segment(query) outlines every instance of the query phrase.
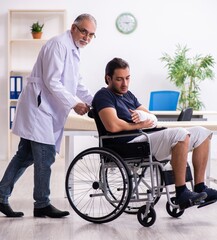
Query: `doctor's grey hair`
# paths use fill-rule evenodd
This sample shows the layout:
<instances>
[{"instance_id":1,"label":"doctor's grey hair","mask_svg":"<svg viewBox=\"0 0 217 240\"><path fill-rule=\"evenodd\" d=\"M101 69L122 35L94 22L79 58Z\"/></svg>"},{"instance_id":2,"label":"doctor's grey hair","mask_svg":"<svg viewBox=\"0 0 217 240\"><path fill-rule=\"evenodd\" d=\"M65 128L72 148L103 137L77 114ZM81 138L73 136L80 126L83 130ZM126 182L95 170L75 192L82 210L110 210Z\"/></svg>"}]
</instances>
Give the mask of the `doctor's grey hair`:
<instances>
[{"instance_id":1,"label":"doctor's grey hair","mask_svg":"<svg viewBox=\"0 0 217 240\"><path fill-rule=\"evenodd\" d=\"M85 19L89 20L93 22L94 22L95 26L97 26L97 22L95 18L91 15L86 13L80 15L74 20L74 24L78 24L84 20Z\"/></svg>"}]
</instances>

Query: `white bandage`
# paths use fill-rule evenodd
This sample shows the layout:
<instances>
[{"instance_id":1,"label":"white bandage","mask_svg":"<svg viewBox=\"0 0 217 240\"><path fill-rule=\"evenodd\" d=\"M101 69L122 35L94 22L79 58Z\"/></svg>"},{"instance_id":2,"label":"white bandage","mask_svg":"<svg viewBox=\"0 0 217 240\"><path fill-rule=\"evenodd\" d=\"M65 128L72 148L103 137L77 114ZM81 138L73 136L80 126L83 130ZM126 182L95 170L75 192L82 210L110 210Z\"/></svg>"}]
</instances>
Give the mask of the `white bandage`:
<instances>
[{"instance_id":1,"label":"white bandage","mask_svg":"<svg viewBox=\"0 0 217 240\"><path fill-rule=\"evenodd\" d=\"M157 120L158 121L155 115L150 113L144 112L146 111L138 110L134 110L138 113L140 121L152 120L154 124L154 128L157 124Z\"/></svg>"}]
</instances>

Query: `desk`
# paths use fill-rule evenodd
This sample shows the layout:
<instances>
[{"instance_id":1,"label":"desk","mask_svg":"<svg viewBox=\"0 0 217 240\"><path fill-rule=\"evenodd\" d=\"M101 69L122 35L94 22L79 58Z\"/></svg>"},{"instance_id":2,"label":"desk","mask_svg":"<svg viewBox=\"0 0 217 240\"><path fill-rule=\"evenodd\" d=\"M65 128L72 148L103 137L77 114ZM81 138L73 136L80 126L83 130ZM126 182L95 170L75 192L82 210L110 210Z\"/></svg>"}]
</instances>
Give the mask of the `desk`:
<instances>
[{"instance_id":1,"label":"desk","mask_svg":"<svg viewBox=\"0 0 217 240\"><path fill-rule=\"evenodd\" d=\"M181 112L182 111L150 111L155 115L156 115L159 121L167 121L171 120L176 121L178 117ZM207 120L207 117L216 115L217 117L217 111L193 111L192 118L192 120L196 121L197 120Z\"/></svg>"},{"instance_id":2,"label":"desk","mask_svg":"<svg viewBox=\"0 0 217 240\"><path fill-rule=\"evenodd\" d=\"M81 116L73 114L70 114L66 122L64 130L65 142L65 166L66 172L71 161L74 157L74 148L75 144L74 139L75 136L97 136L98 134L94 120L86 116ZM169 128L180 127L184 127L184 128L196 126L202 126L213 131L214 134L217 134L217 121L161 121L158 122L158 127L165 127ZM210 160L209 160L206 173L207 180L210 181L217 183L217 179L212 178L210 175Z\"/></svg>"},{"instance_id":3,"label":"desk","mask_svg":"<svg viewBox=\"0 0 217 240\"><path fill-rule=\"evenodd\" d=\"M200 126L204 127L212 131L217 134L217 121L201 121L197 120L199 121L158 121L158 127L165 127L170 128L181 127L185 128L189 127Z\"/></svg>"}]
</instances>

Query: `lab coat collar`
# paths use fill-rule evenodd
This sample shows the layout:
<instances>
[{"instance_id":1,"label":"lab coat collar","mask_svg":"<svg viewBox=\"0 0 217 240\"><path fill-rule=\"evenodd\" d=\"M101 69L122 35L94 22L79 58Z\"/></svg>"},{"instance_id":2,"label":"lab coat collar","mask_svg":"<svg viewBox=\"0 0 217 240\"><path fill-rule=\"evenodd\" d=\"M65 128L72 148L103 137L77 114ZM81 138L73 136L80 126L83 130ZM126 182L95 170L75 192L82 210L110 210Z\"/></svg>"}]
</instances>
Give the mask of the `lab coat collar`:
<instances>
[{"instance_id":1,"label":"lab coat collar","mask_svg":"<svg viewBox=\"0 0 217 240\"><path fill-rule=\"evenodd\" d=\"M74 41L72 37L71 31L69 29L68 32L69 38L71 39L70 43L71 41L71 47L73 52L78 58L80 61L80 49L78 48L77 47L74 42Z\"/></svg>"}]
</instances>

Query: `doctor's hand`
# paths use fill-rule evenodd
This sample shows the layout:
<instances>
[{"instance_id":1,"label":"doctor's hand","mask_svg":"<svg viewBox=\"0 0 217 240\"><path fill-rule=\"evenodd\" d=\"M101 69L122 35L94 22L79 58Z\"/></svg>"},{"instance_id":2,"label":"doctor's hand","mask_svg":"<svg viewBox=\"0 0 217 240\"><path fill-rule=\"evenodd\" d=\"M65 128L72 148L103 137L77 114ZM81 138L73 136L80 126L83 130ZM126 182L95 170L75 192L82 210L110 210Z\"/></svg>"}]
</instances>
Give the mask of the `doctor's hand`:
<instances>
[{"instance_id":1,"label":"doctor's hand","mask_svg":"<svg viewBox=\"0 0 217 240\"><path fill-rule=\"evenodd\" d=\"M79 103L73 108L76 113L80 115L84 115L85 114L90 110L89 106L84 103Z\"/></svg>"}]
</instances>

